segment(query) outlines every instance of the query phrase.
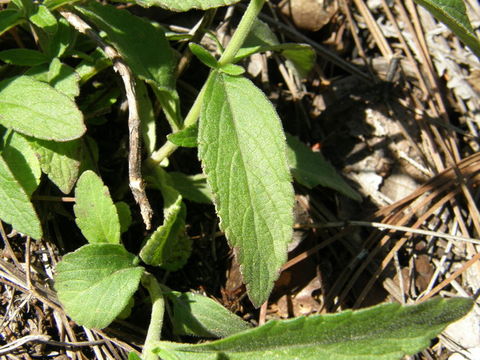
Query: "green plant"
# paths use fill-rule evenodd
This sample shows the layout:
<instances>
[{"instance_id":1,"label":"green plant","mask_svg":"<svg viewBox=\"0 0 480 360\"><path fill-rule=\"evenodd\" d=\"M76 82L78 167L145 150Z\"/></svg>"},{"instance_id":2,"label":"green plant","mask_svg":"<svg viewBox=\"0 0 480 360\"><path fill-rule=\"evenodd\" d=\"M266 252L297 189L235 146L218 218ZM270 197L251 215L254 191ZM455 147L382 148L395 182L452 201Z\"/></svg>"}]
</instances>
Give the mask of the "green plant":
<instances>
[{"instance_id":1,"label":"green plant","mask_svg":"<svg viewBox=\"0 0 480 360\"><path fill-rule=\"evenodd\" d=\"M176 59L165 30L156 24L110 5L102 5L94 1L48 0L40 4L27 0L14 0L0 15L0 34L16 26L31 30L38 40L39 50L14 48L0 52L0 59L16 74L0 82L0 121L2 136L0 164L0 217L20 232L37 239L43 236L41 222L30 200L44 173L66 195L75 188L75 220L88 244L65 256L58 265L55 287L67 312L77 323L94 328L106 327L127 308L140 283L148 290L152 304L152 314L143 353L144 359L234 359L275 357L281 359L293 358L394 359L419 351L449 323L463 316L473 306L469 299L435 300L409 308L391 304L354 312L270 322L255 329L207 297L191 293L179 293L167 288L141 266L139 262L173 271L185 266L193 244L185 232L186 214L185 198L202 202L213 201L221 221L220 226L236 253L251 301L257 307L266 301L287 255L287 246L292 236L294 194L290 176L309 188L322 184L356 200L360 196L344 182L327 162L293 137L283 133L280 120L272 104L252 82L242 75L245 70L237 63L245 57L260 51L275 51L289 60L301 75L307 73L314 62L314 53L307 45L281 44L267 26L256 18L266 0L252 0L231 40L218 59L190 38L189 49L211 71L184 119L180 110L180 101L176 88ZM128 230L131 222L130 207L124 202L113 202L108 189L97 174L98 149L86 130L84 114L95 110L87 125L91 128L106 120L97 115L109 109L119 96L117 88L100 85L96 89L89 81L112 65L123 80L129 107L129 185L141 212L146 228L150 229L152 213L145 191L143 178L163 196L163 222L144 242L138 256L127 251L121 242L121 234ZM204 174L194 178L166 171L163 165L178 147L197 147ZM172 322L178 333L225 339L197 345L180 344L160 341L166 300L173 306ZM213 8L238 2L234 0L137 0L141 6L161 6L178 12L196 8L209 11L204 19L207 24ZM166 142L157 150L154 109L149 90L161 106L171 130ZM88 85L93 93L76 103L81 88ZM146 156L141 170L140 137L144 140ZM201 26L198 34L207 30Z\"/></svg>"}]
</instances>

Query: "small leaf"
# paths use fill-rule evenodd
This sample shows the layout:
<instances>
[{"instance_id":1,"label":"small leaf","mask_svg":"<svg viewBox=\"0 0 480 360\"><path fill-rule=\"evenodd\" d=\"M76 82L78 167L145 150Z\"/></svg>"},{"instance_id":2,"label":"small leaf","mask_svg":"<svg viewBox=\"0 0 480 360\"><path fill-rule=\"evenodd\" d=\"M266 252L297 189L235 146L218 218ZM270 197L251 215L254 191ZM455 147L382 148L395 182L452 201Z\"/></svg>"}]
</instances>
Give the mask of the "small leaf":
<instances>
[{"instance_id":1,"label":"small leaf","mask_svg":"<svg viewBox=\"0 0 480 360\"><path fill-rule=\"evenodd\" d=\"M232 64L227 64L225 65L220 67L219 69L220 71L233 76L238 76L243 74L244 72L245 74L245 69L242 67L238 65Z\"/></svg>"},{"instance_id":2,"label":"small leaf","mask_svg":"<svg viewBox=\"0 0 480 360\"><path fill-rule=\"evenodd\" d=\"M182 335L193 335L203 337L226 337L251 328L250 325L238 316L234 314L215 301L205 296L189 292L185 293L172 292L166 294L173 305L173 316L172 321L175 333Z\"/></svg>"},{"instance_id":3,"label":"small leaf","mask_svg":"<svg viewBox=\"0 0 480 360\"><path fill-rule=\"evenodd\" d=\"M53 10L59 7L64 6L68 4L73 4L82 0L45 0L43 4L48 8L51 10Z\"/></svg>"},{"instance_id":4,"label":"small leaf","mask_svg":"<svg viewBox=\"0 0 480 360\"><path fill-rule=\"evenodd\" d=\"M140 252L140 257L147 265L158 266L171 271L176 271L184 266L191 252L191 240L185 233L185 227L186 209L180 195L175 203L165 210L165 216L164 223L152 234L143 247Z\"/></svg>"},{"instance_id":5,"label":"small leaf","mask_svg":"<svg viewBox=\"0 0 480 360\"><path fill-rule=\"evenodd\" d=\"M293 220L293 191L290 174L287 163L285 138L279 118L272 105L261 91L248 80L242 77L233 77L220 72L212 72L206 85L199 126L198 142L199 156L209 184L213 192L217 212L221 220L220 226L237 255L250 298L255 306L260 306L268 297L287 255L287 245L291 241Z\"/></svg>"},{"instance_id":6,"label":"small leaf","mask_svg":"<svg viewBox=\"0 0 480 360\"><path fill-rule=\"evenodd\" d=\"M7 79L0 82L0 124L8 128L11 128L23 134L46 140L68 141L81 137L86 130L83 121L83 116L76 106L74 102L65 95L59 92L49 85L39 81L35 80L28 76L21 76L19 77Z\"/></svg>"},{"instance_id":7,"label":"small leaf","mask_svg":"<svg viewBox=\"0 0 480 360\"><path fill-rule=\"evenodd\" d=\"M465 5L464 0L415 0L415 2L423 6L439 20L446 24L472 51L474 53L480 58L480 41L476 35L468 18Z\"/></svg>"},{"instance_id":8,"label":"small leaf","mask_svg":"<svg viewBox=\"0 0 480 360\"><path fill-rule=\"evenodd\" d=\"M46 33L50 35L54 35L57 31L57 20L47 7L43 5L39 5L35 13L30 16L29 19L32 23L43 29Z\"/></svg>"},{"instance_id":9,"label":"small leaf","mask_svg":"<svg viewBox=\"0 0 480 360\"><path fill-rule=\"evenodd\" d=\"M206 180L206 176L204 174L188 175L178 172L169 172L170 178L172 179L172 183L175 188L182 196L184 198L188 200L200 203L211 204L213 201L213 196L210 188Z\"/></svg>"},{"instance_id":10,"label":"small leaf","mask_svg":"<svg viewBox=\"0 0 480 360\"><path fill-rule=\"evenodd\" d=\"M300 76L305 78L309 73L312 69L316 62L316 55L315 51L311 46L306 44L287 43L285 44L277 45L272 48L273 51L278 51L285 58L291 62L293 66L298 72Z\"/></svg>"},{"instance_id":11,"label":"small leaf","mask_svg":"<svg viewBox=\"0 0 480 360\"><path fill-rule=\"evenodd\" d=\"M132 14L125 10L121 10L109 5L102 5L96 2L89 2L88 5L75 7L90 19L95 25L106 33L109 41L113 44L136 75L150 84L157 87L159 90L174 91L175 85L175 70L176 66L173 53L162 29L143 19Z\"/></svg>"},{"instance_id":12,"label":"small leaf","mask_svg":"<svg viewBox=\"0 0 480 360\"><path fill-rule=\"evenodd\" d=\"M11 9L8 9L0 11L0 35L12 28L18 24L20 24L22 20L22 15L20 11Z\"/></svg>"},{"instance_id":13,"label":"small leaf","mask_svg":"<svg viewBox=\"0 0 480 360\"><path fill-rule=\"evenodd\" d=\"M331 164L327 162L321 153L314 152L299 140L291 135L287 134L287 158L293 176L299 183L309 188L312 188L319 185L334 189L356 201L362 201L361 195L351 188L342 178Z\"/></svg>"},{"instance_id":14,"label":"small leaf","mask_svg":"<svg viewBox=\"0 0 480 360\"><path fill-rule=\"evenodd\" d=\"M14 175L1 155L0 156L0 218L7 223L11 224L13 228L19 232L38 240L42 238L42 231L40 222L27 194L16 179Z\"/></svg>"},{"instance_id":15,"label":"small leaf","mask_svg":"<svg viewBox=\"0 0 480 360\"><path fill-rule=\"evenodd\" d=\"M188 43L189 47L192 53L205 65L211 68L216 68L218 67L218 63L216 59L210 52L200 45L195 43Z\"/></svg>"},{"instance_id":16,"label":"small leaf","mask_svg":"<svg viewBox=\"0 0 480 360\"><path fill-rule=\"evenodd\" d=\"M281 360L299 359L306 360L365 360L369 359L382 360L399 360L405 355L412 355L429 346L430 340L436 336L450 323L463 317L472 308L472 300L463 298L455 298L450 300L436 299L414 306L401 306L397 304L385 304L353 312L348 310L338 314L316 315L281 321L274 320L254 329L242 332L221 340L195 345L166 342L160 342L155 352L169 353L172 359L176 358L184 360L216 360L220 359L251 360L274 359Z\"/></svg>"},{"instance_id":17,"label":"small leaf","mask_svg":"<svg viewBox=\"0 0 480 360\"><path fill-rule=\"evenodd\" d=\"M90 244L82 247L76 251L65 255L56 268L55 286L59 299L65 308L68 315L79 324L92 328L103 328L109 325L121 312L127 305L130 299L138 287L144 269L134 265L135 256L127 252L122 245L108 244Z\"/></svg>"},{"instance_id":18,"label":"small leaf","mask_svg":"<svg viewBox=\"0 0 480 360\"><path fill-rule=\"evenodd\" d=\"M187 147L194 148L192 147L197 147L198 126L196 123L193 125L185 128L177 132L167 135L167 139L173 143L178 146Z\"/></svg>"},{"instance_id":19,"label":"small leaf","mask_svg":"<svg viewBox=\"0 0 480 360\"><path fill-rule=\"evenodd\" d=\"M63 142L48 141L29 138L30 143L33 148L40 163L42 170L55 185L65 194L70 193L78 178L83 152L82 142L78 140Z\"/></svg>"},{"instance_id":20,"label":"small leaf","mask_svg":"<svg viewBox=\"0 0 480 360\"><path fill-rule=\"evenodd\" d=\"M34 66L47 63L49 61L48 57L41 52L36 50L17 48L19 49L12 49L8 50L0 51L0 60L8 64L16 65L21 66Z\"/></svg>"},{"instance_id":21,"label":"small leaf","mask_svg":"<svg viewBox=\"0 0 480 360\"><path fill-rule=\"evenodd\" d=\"M103 183L100 177L92 171L88 170L83 173L78 180L75 192L76 203L74 207L76 222L86 239L91 243L109 243L116 244L120 242L120 223L116 208L112 201L108 188Z\"/></svg>"},{"instance_id":22,"label":"small leaf","mask_svg":"<svg viewBox=\"0 0 480 360\"><path fill-rule=\"evenodd\" d=\"M141 357L134 352L130 352L128 355L128 360L142 360Z\"/></svg>"},{"instance_id":23,"label":"small leaf","mask_svg":"<svg viewBox=\"0 0 480 360\"><path fill-rule=\"evenodd\" d=\"M158 6L174 11L187 11L192 9L196 9L207 10L207 9L231 5L242 0L135 0L136 3L142 6L147 7L154 6Z\"/></svg>"},{"instance_id":24,"label":"small leaf","mask_svg":"<svg viewBox=\"0 0 480 360\"><path fill-rule=\"evenodd\" d=\"M130 226L132 222L131 212L129 207L127 203L120 201L121 202L116 202L115 205L119 219L120 223L120 232L123 233L127 231Z\"/></svg>"},{"instance_id":25,"label":"small leaf","mask_svg":"<svg viewBox=\"0 0 480 360\"><path fill-rule=\"evenodd\" d=\"M28 140L21 135L15 132L12 132L11 136L8 137L3 149L2 154L3 158L19 183L29 197L31 196L38 186L40 184L41 170L39 161L35 154L35 153Z\"/></svg>"}]
</instances>

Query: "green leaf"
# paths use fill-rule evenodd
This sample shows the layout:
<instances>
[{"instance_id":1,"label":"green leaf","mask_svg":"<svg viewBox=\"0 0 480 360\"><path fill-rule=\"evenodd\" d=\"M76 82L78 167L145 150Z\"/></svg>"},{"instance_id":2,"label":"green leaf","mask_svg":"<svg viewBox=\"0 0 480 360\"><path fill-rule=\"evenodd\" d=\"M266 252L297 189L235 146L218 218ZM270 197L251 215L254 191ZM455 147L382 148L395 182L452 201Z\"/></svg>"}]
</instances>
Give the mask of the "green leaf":
<instances>
[{"instance_id":1,"label":"green leaf","mask_svg":"<svg viewBox=\"0 0 480 360\"><path fill-rule=\"evenodd\" d=\"M293 66L298 72L301 77L306 77L312 69L316 62L316 54L314 49L309 45L305 44L285 43L287 44L282 44L272 47L271 51L277 51L285 58L291 62Z\"/></svg>"},{"instance_id":2,"label":"green leaf","mask_svg":"<svg viewBox=\"0 0 480 360\"><path fill-rule=\"evenodd\" d=\"M178 196L177 201L166 209L164 213L165 218L163 224L150 236L140 252L140 257L147 265L158 266L170 271L176 271L184 266L191 252L191 241L185 232L185 228L186 208L182 201L181 196Z\"/></svg>"},{"instance_id":3,"label":"green leaf","mask_svg":"<svg viewBox=\"0 0 480 360\"><path fill-rule=\"evenodd\" d=\"M198 126L196 123L193 125L185 128L177 132L167 135L167 139L173 143L178 146L187 147L194 148L192 147L197 147Z\"/></svg>"},{"instance_id":4,"label":"green leaf","mask_svg":"<svg viewBox=\"0 0 480 360\"><path fill-rule=\"evenodd\" d=\"M135 265L135 256L126 251L122 245L108 244L90 244L82 247L76 251L65 255L56 268L55 286L59 299L62 303L68 315L79 324L92 328L103 328L109 325L121 312L127 305L129 300L137 289L144 269Z\"/></svg>"},{"instance_id":5,"label":"green leaf","mask_svg":"<svg viewBox=\"0 0 480 360\"><path fill-rule=\"evenodd\" d=\"M176 66L172 51L168 42L162 29L143 19L132 14L125 10L121 10L109 5L102 5L96 2L90 2L88 5L75 7L85 15L100 29L106 32L109 41L113 44L136 75L150 84L157 87L159 90L174 91L175 85L175 70Z\"/></svg>"},{"instance_id":6,"label":"green leaf","mask_svg":"<svg viewBox=\"0 0 480 360\"><path fill-rule=\"evenodd\" d=\"M217 60L210 52L200 45L195 43L188 43L191 52L205 65L209 67L214 69L218 67L218 63Z\"/></svg>"},{"instance_id":7,"label":"green leaf","mask_svg":"<svg viewBox=\"0 0 480 360\"><path fill-rule=\"evenodd\" d=\"M35 13L30 16L29 19L32 23L43 29L46 33L50 35L54 35L57 31L57 20L47 7L43 5L39 5Z\"/></svg>"},{"instance_id":8,"label":"green leaf","mask_svg":"<svg viewBox=\"0 0 480 360\"><path fill-rule=\"evenodd\" d=\"M245 74L245 69L242 67L238 65L232 64L227 64L225 65L220 67L219 69L220 71L233 76L238 76L243 74L244 72Z\"/></svg>"},{"instance_id":9,"label":"green leaf","mask_svg":"<svg viewBox=\"0 0 480 360\"><path fill-rule=\"evenodd\" d=\"M23 134L46 140L68 141L81 137L86 130L83 121L83 116L76 106L74 102L65 95L59 92L49 85L39 81L35 80L28 76L21 76L19 77L7 79L0 82L0 124L8 128L11 128Z\"/></svg>"},{"instance_id":10,"label":"green leaf","mask_svg":"<svg viewBox=\"0 0 480 360\"><path fill-rule=\"evenodd\" d=\"M207 180L213 192L217 212L221 220L220 226L225 233L230 245L235 249L250 298L255 306L260 306L268 297L280 268L286 260L287 246L291 240L293 220L293 190L286 158L286 148L285 139L280 120L275 110L263 93L248 80L242 77L233 77L214 70L206 85L199 126L198 142L199 154Z\"/></svg>"},{"instance_id":11,"label":"green leaf","mask_svg":"<svg viewBox=\"0 0 480 360\"><path fill-rule=\"evenodd\" d=\"M361 195L351 188L336 171L332 165L326 161L322 154L318 152L314 152L307 146L292 135L287 134L287 158L293 176L299 183L311 189L319 185L334 189L356 201L362 201Z\"/></svg>"},{"instance_id":12,"label":"green leaf","mask_svg":"<svg viewBox=\"0 0 480 360\"><path fill-rule=\"evenodd\" d=\"M55 185L65 194L70 193L78 178L83 152L82 142L78 140L63 142L47 141L30 138L30 143L33 148L38 159L39 159L42 170Z\"/></svg>"},{"instance_id":13,"label":"green leaf","mask_svg":"<svg viewBox=\"0 0 480 360\"><path fill-rule=\"evenodd\" d=\"M79 85L80 77L75 71L75 70L67 65L61 63L61 62L58 58L54 58L51 62L48 72L48 82L56 89L66 95L73 100L76 97L80 94L80 89Z\"/></svg>"},{"instance_id":14,"label":"green leaf","mask_svg":"<svg viewBox=\"0 0 480 360\"><path fill-rule=\"evenodd\" d=\"M36 50L17 48L19 49L15 49L5 50L0 52L0 60L8 64L16 65L21 66L34 66L42 64L49 62L48 57L41 52Z\"/></svg>"},{"instance_id":15,"label":"green leaf","mask_svg":"<svg viewBox=\"0 0 480 360\"><path fill-rule=\"evenodd\" d=\"M8 9L0 11L0 35L22 22L22 15L20 11L11 9Z\"/></svg>"},{"instance_id":16,"label":"green leaf","mask_svg":"<svg viewBox=\"0 0 480 360\"><path fill-rule=\"evenodd\" d=\"M192 201L200 203L211 204L213 201L213 196L211 191L206 180L206 176L204 174L188 175L178 172L169 172L170 178L172 179L172 183L176 190L181 194L183 198Z\"/></svg>"},{"instance_id":17,"label":"green leaf","mask_svg":"<svg viewBox=\"0 0 480 360\"><path fill-rule=\"evenodd\" d=\"M338 314L309 316L283 321L273 320L257 328L245 331L221 340L195 345L160 342L155 352L170 353L172 359L193 360L216 360L221 359L240 360L263 359L342 360L399 360L405 355L412 355L429 346L430 340L436 336L450 323L463 317L472 308L472 300L463 298L455 298L450 300L436 299L414 306L401 306L397 304L386 304L353 312L348 310Z\"/></svg>"},{"instance_id":18,"label":"green leaf","mask_svg":"<svg viewBox=\"0 0 480 360\"><path fill-rule=\"evenodd\" d=\"M11 224L14 229L23 234L30 236L35 239L39 239L43 236L40 222L27 194L15 177L2 156L0 156L0 218L7 223Z\"/></svg>"},{"instance_id":19,"label":"green leaf","mask_svg":"<svg viewBox=\"0 0 480 360\"><path fill-rule=\"evenodd\" d=\"M116 244L120 242L120 223L116 208L110 196L109 190L103 183L100 177L92 171L88 170L83 173L78 180L75 192L76 203L74 207L76 222L86 239L91 243L109 243Z\"/></svg>"},{"instance_id":20,"label":"green leaf","mask_svg":"<svg viewBox=\"0 0 480 360\"><path fill-rule=\"evenodd\" d=\"M180 335L193 335L203 337L226 337L245 330L250 329L251 325L225 308L214 300L202 295L189 292L186 293L172 292L166 294L173 305L173 316L172 321L174 328L174 332Z\"/></svg>"},{"instance_id":21,"label":"green leaf","mask_svg":"<svg viewBox=\"0 0 480 360\"><path fill-rule=\"evenodd\" d=\"M439 20L447 25L480 59L480 41L476 35L468 18L465 5L464 0L415 0L415 2L423 6Z\"/></svg>"},{"instance_id":22,"label":"green leaf","mask_svg":"<svg viewBox=\"0 0 480 360\"><path fill-rule=\"evenodd\" d=\"M128 355L128 360L142 360L140 356L133 352L130 352Z\"/></svg>"},{"instance_id":23,"label":"green leaf","mask_svg":"<svg viewBox=\"0 0 480 360\"><path fill-rule=\"evenodd\" d=\"M8 136L6 144L4 146L2 153L3 158L19 183L29 197L31 196L38 186L40 182L41 172L40 164L38 159L28 140L21 135L13 131L10 136Z\"/></svg>"},{"instance_id":24,"label":"green leaf","mask_svg":"<svg viewBox=\"0 0 480 360\"><path fill-rule=\"evenodd\" d=\"M220 7L234 4L242 0L135 0L136 3L140 5L145 7L156 6L162 7L174 11L187 11L193 9L197 9L206 10L212 8Z\"/></svg>"},{"instance_id":25,"label":"green leaf","mask_svg":"<svg viewBox=\"0 0 480 360\"><path fill-rule=\"evenodd\" d=\"M45 0L43 4L48 8L51 10L53 10L59 7L64 6L68 4L73 4L82 0Z\"/></svg>"},{"instance_id":26,"label":"green leaf","mask_svg":"<svg viewBox=\"0 0 480 360\"><path fill-rule=\"evenodd\" d=\"M156 148L156 120L154 112L152 103L148 94L147 89L145 85L142 81L136 81L136 92L138 103L139 115L141 123L141 130L144 146L148 153L149 154L153 153Z\"/></svg>"},{"instance_id":27,"label":"green leaf","mask_svg":"<svg viewBox=\"0 0 480 360\"><path fill-rule=\"evenodd\" d=\"M123 233L127 231L130 226L132 222L131 212L129 207L127 203L126 203L122 201L115 203L116 210L119 218L120 224L120 232Z\"/></svg>"}]
</instances>

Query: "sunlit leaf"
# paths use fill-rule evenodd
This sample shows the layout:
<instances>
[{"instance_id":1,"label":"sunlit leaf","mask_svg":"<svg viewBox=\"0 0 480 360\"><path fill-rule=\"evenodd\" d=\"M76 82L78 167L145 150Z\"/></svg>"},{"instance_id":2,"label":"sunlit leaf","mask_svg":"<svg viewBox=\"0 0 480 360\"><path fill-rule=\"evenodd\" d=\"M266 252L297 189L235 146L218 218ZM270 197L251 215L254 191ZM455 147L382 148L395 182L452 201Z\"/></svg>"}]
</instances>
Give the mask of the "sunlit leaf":
<instances>
[{"instance_id":1,"label":"sunlit leaf","mask_svg":"<svg viewBox=\"0 0 480 360\"><path fill-rule=\"evenodd\" d=\"M155 6L159 6L170 10L177 11L187 11L193 9L200 9L205 10L210 8L214 8L233 4L238 2L242 0L135 0L136 3L145 7Z\"/></svg>"}]
</instances>

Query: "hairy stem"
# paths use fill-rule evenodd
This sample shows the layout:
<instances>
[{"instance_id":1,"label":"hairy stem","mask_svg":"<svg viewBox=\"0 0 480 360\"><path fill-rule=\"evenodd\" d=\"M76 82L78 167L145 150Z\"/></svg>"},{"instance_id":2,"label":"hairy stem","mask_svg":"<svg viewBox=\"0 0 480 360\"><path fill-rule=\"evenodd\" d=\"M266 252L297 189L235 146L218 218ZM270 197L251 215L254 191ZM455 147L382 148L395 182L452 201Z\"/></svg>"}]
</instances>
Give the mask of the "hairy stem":
<instances>
[{"instance_id":1,"label":"hairy stem","mask_svg":"<svg viewBox=\"0 0 480 360\"><path fill-rule=\"evenodd\" d=\"M238 51L242 46L252 27L254 22L261 10L266 0L251 0L236 30L227 46L227 47L219 60L219 65L222 66L232 63Z\"/></svg>"},{"instance_id":2,"label":"hairy stem","mask_svg":"<svg viewBox=\"0 0 480 360\"><path fill-rule=\"evenodd\" d=\"M152 352L156 342L160 341L161 337L161 331L163 324L163 320L165 308L165 302L160 285L153 275L145 272L142 278L142 285L148 290L152 303L152 310L150 323L149 325L142 355L142 360L159 360L158 356Z\"/></svg>"}]
</instances>

